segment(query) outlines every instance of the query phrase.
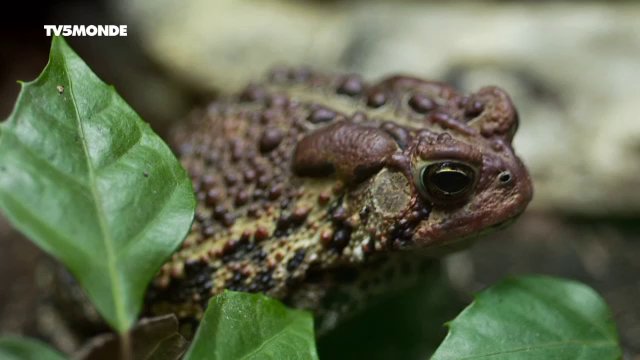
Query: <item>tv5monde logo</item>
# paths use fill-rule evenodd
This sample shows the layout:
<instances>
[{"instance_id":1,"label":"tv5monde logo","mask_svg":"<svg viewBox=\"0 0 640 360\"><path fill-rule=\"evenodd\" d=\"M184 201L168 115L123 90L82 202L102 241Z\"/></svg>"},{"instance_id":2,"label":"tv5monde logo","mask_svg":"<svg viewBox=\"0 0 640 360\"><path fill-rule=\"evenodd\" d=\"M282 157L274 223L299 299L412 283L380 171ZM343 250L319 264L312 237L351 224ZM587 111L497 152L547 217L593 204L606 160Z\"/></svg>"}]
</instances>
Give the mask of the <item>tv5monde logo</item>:
<instances>
[{"instance_id":1,"label":"tv5monde logo","mask_svg":"<svg viewBox=\"0 0 640 360\"><path fill-rule=\"evenodd\" d=\"M46 36L63 36L67 37L74 36L87 36L91 37L96 36L106 36L110 37L117 36L127 36L127 25L43 25L46 32Z\"/></svg>"}]
</instances>

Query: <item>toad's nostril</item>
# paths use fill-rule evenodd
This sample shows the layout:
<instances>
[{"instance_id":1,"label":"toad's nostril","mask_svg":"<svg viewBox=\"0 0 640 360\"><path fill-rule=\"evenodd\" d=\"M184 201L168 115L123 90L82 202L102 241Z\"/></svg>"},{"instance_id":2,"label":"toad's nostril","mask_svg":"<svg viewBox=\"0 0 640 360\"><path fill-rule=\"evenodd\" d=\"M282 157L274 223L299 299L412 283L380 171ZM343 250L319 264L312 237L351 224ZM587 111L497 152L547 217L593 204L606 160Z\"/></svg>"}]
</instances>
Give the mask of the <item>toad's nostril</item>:
<instances>
[{"instance_id":1,"label":"toad's nostril","mask_svg":"<svg viewBox=\"0 0 640 360\"><path fill-rule=\"evenodd\" d=\"M511 173L508 171L504 171L499 174L498 179L501 183L506 184L510 183L511 182L513 178Z\"/></svg>"}]
</instances>

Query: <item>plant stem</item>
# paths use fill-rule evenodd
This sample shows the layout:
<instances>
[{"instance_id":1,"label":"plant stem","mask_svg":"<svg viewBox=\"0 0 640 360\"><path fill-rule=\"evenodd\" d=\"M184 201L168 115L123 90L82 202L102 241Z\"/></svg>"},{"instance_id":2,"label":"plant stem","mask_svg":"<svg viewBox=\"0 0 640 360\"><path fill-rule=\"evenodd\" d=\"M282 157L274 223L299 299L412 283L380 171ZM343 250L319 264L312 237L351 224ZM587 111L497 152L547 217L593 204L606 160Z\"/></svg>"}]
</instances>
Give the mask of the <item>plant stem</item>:
<instances>
[{"instance_id":1,"label":"plant stem","mask_svg":"<svg viewBox=\"0 0 640 360\"><path fill-rule=\"evenodd\" d=\"M132 344L131 340L130 331L128 331L120 335L120 359L123 360L133 360Z\"/></svg>"}]
</instances>

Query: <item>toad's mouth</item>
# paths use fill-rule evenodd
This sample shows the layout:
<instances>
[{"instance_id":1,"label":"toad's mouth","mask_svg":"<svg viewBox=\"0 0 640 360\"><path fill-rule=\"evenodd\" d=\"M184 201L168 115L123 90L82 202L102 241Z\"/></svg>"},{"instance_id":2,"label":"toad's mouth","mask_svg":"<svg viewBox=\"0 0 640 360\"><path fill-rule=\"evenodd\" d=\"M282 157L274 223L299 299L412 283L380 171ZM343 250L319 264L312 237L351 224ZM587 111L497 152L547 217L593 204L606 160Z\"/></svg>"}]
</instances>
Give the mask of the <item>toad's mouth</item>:
<instances>
[{"instance_id":1,"label":"toad's mouth","mask_svg":"<svg viewBox=\"0 0 640 360\"><path fill-rule=\"evenodd\" d=\"M490 232L501 230L509 226L515 222L521 215L523 213L519 213L519 214L490 226L485 230L488 231L492 231Z\"/></svg>"},{"instance_id":2,"label":"toad's mouth","mask_svg":"<svg viewBox=\"0 0 640 360\"><path fill-rule=\"evenodd\" d=\"M510 226L517 221L518 218L522 215L524 211L522 211L508 218L502 220L494 224L487 226L480 230L475 233L470 234L463 236L459 239L455 239L451 242L456 242L459 240L475 239L504 229Z\"/></svg>"},{"instance_id":3,"label":"toad's mouth","mask_svg":"<svg viewBox=\"0 0 640 360\"><path fill-rule=\"evenodd\" d=\"M520 215L521 214L489 226L477 232L450 239L437 243L428 246L422 249L427 256L431 256L438 257L462 250L470 246L478 239L495 232L505 229L515 222Z\"/></svg>"}]
</instances>

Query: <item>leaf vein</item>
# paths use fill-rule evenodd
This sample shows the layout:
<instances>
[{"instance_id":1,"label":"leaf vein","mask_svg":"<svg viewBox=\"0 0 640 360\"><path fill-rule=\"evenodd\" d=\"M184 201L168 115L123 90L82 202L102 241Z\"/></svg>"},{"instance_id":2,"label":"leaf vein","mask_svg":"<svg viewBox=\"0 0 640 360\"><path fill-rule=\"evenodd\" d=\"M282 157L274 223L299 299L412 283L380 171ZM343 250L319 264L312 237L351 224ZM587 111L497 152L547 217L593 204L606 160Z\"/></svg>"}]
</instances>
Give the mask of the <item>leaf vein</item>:
<instances>
[{"instance_id":1,"label":"leaf vein","mask_svg":"<svg viewBox=\"0 0 640 360\"><path fill-rule=\"evenodd\" d=\"M565 341L545 343L538 345L509 349L494 352L490 353L473 355L460 358L459 360L484 358L497 355L515 353L519 352L540 350L549 349L566 346L578 346L585 347L583 346L596 347L604 347L615 346L615 342L607 341L596 341L592 342L588 341L572 340L568 341Z\"/></svg>"},{"instance_id":2,"label":"leaf vein","mask_svg":"<svg viewBox=\"0 0 640 360\"><path fill-rule=\"evenodd\" d=\"M87 145L82 119L77 105L77 101L73 84L70 74L66 58L62 56L62 64L69 89L70 96L75 114L76 126L79 132L86 162L89 179L89 186L94 199L95 208L98 219L101 235L107 258L107 266L109 274L109 280L112 286L112 300L115 308L116 316L119 328L118 331L121 332L126 324L126 318L120 282L117 275L116 262L112 245L113 240L109 231L105 217L102 199L96 185L96 175Z\"/></svg>"}]
</instances>

